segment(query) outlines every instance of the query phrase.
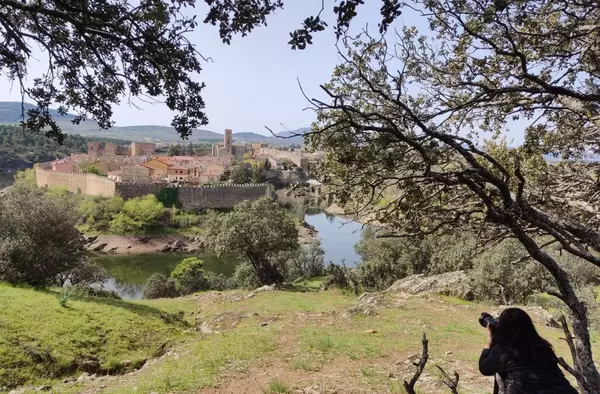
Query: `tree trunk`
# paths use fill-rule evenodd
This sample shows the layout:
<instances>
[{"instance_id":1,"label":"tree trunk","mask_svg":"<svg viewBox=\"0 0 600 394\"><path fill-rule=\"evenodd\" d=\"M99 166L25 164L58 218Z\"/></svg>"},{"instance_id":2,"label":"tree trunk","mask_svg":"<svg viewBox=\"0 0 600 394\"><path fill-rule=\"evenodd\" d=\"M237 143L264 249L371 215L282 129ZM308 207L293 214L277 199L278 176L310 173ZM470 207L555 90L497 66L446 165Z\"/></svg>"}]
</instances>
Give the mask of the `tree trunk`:
<instances>
[{"instance_id":1,"label":"tree trunk","mask_svg":"<svg viewBox=\"0 0 600 394\"><path fill-rule=\"evenodd\" d=\"M513 226L512 231L527 250L531 257L543 265L551 274L554 278L559 290L561 300L566 304L570 311L572 325L573 327L575 353L573 356L574 369L581 373L580 377L577 381L582 394L600 394L600 374L593 361L589 329L588 311L585 305L577 296L571 284L567 273L552 257L543 251L536 242L519 227Z\"/></svg>"},{"instance_id":2,"label":"tree trunk","mask_svg":"<svg viewBox=\"0 0 600 394\"><path fill-rule=\"evenodd\" d=\"M253 266L258 278L261 285L269 285L281 283L284 281L284 277L275 266L266 260L260 259L252 255L248 255L252 265Z\"/></svg>"}]
</instances>

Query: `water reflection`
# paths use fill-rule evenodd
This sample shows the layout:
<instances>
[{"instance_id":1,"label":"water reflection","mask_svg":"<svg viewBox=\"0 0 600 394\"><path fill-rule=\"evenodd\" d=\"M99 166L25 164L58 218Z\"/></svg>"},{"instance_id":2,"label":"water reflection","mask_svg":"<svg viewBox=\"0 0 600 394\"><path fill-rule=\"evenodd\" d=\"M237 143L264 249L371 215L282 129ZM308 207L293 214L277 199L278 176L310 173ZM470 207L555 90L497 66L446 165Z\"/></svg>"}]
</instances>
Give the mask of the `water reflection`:
<instances>
[{"instance_id":1,"label":"water reflection","mask_svg":"<svg viewBox=\"0 0 600 394\"><path fill-rule=\"evenodd\" d=\"M355 251L355 246L363 236L372 236L375 230L373 227L335 215L329 214L320 210L306 210L305 221L316 228L321 239L323 249L325 250L325 262L332 262L338 264L344 264L349 267L355 267L360 260L360 258Z\"/></svg>"},{"instance_id":2,"label":"water reflection","mask_svg":"<svg viewBox=\"0 0 600 394\"><path fill-rule=\"evenodd\" d=\"M124 299L141 299L143 294L143 287L148 278L155 273L162 273L168 276L175 267L184 259L188 257L197 257L204 261L204 267L206 270L224 274L229 276L233 273L237 261L234 257L230 256L219 258L212 254L206 253L193 254L185 253L155 253L151 254L123 255L97 255L92 258L93 261L107 269L112 277L102 285L106 290L114 290Z\"/></svg>"}]
</instances>

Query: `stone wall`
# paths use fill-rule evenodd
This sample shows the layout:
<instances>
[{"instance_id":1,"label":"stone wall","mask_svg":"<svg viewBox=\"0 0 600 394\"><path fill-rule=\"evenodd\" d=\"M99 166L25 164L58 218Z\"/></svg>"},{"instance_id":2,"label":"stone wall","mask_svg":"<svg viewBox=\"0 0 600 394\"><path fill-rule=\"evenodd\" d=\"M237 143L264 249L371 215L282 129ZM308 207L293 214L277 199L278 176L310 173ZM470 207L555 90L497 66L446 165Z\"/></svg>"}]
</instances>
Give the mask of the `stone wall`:
<instances>
[{"instance_id":1,"label":"stone wall","mask_svg":"<svg viewBox=\"0 0 600 394\"><path fill-rule=\"evenodd\" d=\"M93 174L70 172L52 171L47 169L43 165L39 165L36 169L36 182L39 187L58 187L65 188L74 193L80 192L87 195L110 197L115 195L115 183L107 178Z\"/></svg>"},{"instance_id":2,"label":"stone wall","mask_svg":"<svg viewBox=\"0 0 600 394\"><path fill-rule=\"evenodd\" d=\"M183 209L193 210L200 209L233 208L234 205L245 200L256 200L262 197L270 197L271 193L271 189L269 184L224 185L196 186L175 186L178 190L178 199ZM116 185L115 193L125 199L151 194L158 195L162 189L167 186L156 184L148 185L128 184L121 183Z\"/></svg>"},{"instance_id":3,"label":"stone wall","mask_svg":"<svg viewBox=\"0 0 600 394\"><path fill-rule=\"evenodd\" d=\"M158 184L138 184L116 183L108 178L92 174L69 172L52 171L48 169L47 165L41 164L36 168L36 180L39 187L56 187L65 188L71 192L97 196L110 197L117 195L127 199L151 194L158 195L164 187L176 187L178 191L178 200L184 209L194 210L201 209L233 208L235 204L245 200L256 200L262 197L271 197L271 184L253 184L233 185L229 184L190 186L169 186Z\"/></svg>"}]
</instances>

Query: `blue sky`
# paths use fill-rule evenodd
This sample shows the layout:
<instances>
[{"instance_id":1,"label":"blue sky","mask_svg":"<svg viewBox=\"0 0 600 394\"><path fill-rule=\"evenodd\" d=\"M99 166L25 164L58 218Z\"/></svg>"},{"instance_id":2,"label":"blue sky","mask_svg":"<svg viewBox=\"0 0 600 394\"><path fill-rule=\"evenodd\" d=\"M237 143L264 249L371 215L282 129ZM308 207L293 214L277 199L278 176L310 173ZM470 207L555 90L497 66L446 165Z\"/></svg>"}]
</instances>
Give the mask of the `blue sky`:
<instances>
[{"instance_id":1,"label":"blue sky","mask_svg":"<svg viewBox=\"0 0 600 394\"><path fill-rule=\"evenodd\" d=\"M333 31L329 29L316 35L314 44L303 51L292 51L288 44L289 32L299 27L304 17L318 13L321 6L321 0L287 0L285 9L268 18L268 27L259 28L246 37L236 36L230 46L221 43L216 27L201 25L190 37L204 57L211 57L214 61L204 64L204 71L196 79L206 82L204 97L210 124L204 128L220 132L226 128L232 128L234 132L256 132L268 134L265 125L276 131L284 130L281 124L290 129L309 126L314 119L312 111L303 111L307 104L297 85L298 78L310 97L321 94L318 85L328 81L334 66L338 63ZM151 105L141 102L135 102L142 110L137 109L125 103L114 108L115 112L114 120L118 126L150 124L169 125L173 114L162 104ZM380 3L370 1L362 7L354 24L355 28L362 28L368 23L376 30ZM5 79L0 79L0 101L19 101L20 95L17 86L13 86ZM43 73L45 64L31 59L29 81ZM331 25L334 21L332 12L333 0L326 0L324 18ZM204 18L206 9L203 1L199 1L196 9L199 20ZM35 54L37 59L45 59L44 54L39 51Z\"/></svg>"}]
</instances>

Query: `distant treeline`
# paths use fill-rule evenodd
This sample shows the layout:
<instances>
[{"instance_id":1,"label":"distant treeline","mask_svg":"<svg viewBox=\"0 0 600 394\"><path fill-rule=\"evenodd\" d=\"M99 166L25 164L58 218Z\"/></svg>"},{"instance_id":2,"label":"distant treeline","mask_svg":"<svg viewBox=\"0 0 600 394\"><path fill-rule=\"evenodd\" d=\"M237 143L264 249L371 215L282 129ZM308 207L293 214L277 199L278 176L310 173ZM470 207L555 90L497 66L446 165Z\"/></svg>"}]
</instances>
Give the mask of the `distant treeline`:
<instances>
[{"instance_id":1,"label":"distant treeline","mask_svg":"<svg viewBox=\"0 0 600 394\"><path fill-rule=\"evenodd\" d=\"M20 126L6 125L0 125L0 168L5 170L27 168L32 166L36 163L50 161L73 154L87 152L87 145L88 141L97 141L102 143L111 142L120 145L129 144L129 141L106 138L90 138L69 134L65 138L61 146L55 141L40 134L24 131Z\"/></svg>"}]
</instances>

